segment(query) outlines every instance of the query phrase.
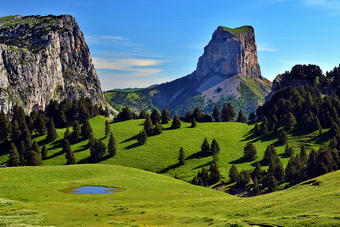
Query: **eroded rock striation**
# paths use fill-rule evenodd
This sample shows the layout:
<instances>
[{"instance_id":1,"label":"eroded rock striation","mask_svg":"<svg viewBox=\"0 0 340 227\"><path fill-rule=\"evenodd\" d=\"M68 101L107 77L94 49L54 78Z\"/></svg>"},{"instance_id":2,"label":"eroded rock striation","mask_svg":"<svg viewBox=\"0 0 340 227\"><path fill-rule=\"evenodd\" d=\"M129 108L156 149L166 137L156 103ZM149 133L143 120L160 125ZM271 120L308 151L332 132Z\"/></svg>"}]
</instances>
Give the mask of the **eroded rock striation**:
<instances>
[{"instance_id":1,"label":"eroded rock striation","mask_svg":"<svg viewBox=\"0 0 340 227\"><path fill-rule=\"evenodd\" d=\"M77 23L73 17L68 15L56 16L13 16L0 18L0 111L9 112L14 104L22 105L27 114L34 110L43 110L51 99L60 100L67 98L72 100L78 99L82 96L89 97L94 104L98 104L105 103L99 80L92 62L91 56L83 35Z\"/></svg>"}]
</instances>

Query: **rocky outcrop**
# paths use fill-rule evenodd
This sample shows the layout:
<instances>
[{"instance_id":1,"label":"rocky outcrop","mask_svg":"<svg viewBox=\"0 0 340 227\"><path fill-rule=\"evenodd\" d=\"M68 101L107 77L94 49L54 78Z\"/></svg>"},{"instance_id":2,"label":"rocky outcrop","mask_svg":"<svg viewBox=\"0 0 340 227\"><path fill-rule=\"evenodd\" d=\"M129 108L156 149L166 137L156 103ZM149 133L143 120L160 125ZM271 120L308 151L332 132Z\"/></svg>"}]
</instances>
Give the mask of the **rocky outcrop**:
<instances>
[{"instance_id":1,"label":"rocky outcrop","mask_svg":"<svg viewBox=\"0 0 340 227\"><path fill-rule=\"evenodd\" d=\"M12 106L16 104L22 105L27 114L34 110L43 110L51 99L60 100L67 98L72 100L78 99L82 96L89 97L94 104L98 104L105 103L101 89L100 83L93 65L88 46L85 41L84 37L75 20L72 16L63 15L61 16L13 16L0 18L0 110L7 112L11 110Z\"/></svg>"}]
</instances>

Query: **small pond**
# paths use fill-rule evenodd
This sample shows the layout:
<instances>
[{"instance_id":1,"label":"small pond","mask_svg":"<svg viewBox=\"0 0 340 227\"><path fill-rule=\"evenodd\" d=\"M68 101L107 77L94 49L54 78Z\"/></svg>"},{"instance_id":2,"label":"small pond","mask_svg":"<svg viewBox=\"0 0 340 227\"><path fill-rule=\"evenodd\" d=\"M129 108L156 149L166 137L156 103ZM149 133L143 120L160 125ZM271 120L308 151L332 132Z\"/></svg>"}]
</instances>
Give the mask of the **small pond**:
<instances>
[{"instance_id":1,"label":"small pond","mask_svg":"<svg viewBox=\"0 0 340 227\"><path fill-rule=\"evenodd\" d=\"M62 190L62 192L66 193L77 194L103 194L114 193L119 192L125 190L123 189L114 187L100 186L82 186L75 188L71 188Z\"/></svg>"}]
</instances>

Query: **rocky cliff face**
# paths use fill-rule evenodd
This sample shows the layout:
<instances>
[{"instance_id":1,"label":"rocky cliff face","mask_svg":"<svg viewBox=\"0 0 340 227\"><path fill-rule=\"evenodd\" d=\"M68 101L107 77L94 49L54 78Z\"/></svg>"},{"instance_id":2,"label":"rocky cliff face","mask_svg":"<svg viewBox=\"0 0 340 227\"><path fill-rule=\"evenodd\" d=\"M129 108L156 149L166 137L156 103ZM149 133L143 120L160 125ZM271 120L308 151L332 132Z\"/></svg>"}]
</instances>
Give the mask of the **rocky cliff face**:
<instances>
[{"instance_id":1,"label":"rocky cliff face","mask_svg":"<svg viewBox=\"0 0 340 227\"><path fill-rule=\"evenodd\" d=\"M258 105L264 102L264 98L270 91L271 82L262 77L258 61L254 30L251 26L245 26L233 29L225 27L219 26L213 34L210 42L204 49L204 53L199 59L196 70L192 74L169 83L163 84L153 89L152 93L154 104L160 108L167 108L181 114L190 108L195 105L210 111L215 104L221 104L221 102L231 102L238 109L242 109L247 113L255 111Z\"/></svg>"},{"instance_id":2,"label":"rocky cliff face","mask_svg":"<svg viewBox=\"0 0 340 227\"><path fill-rule=\"evenodd\" d=\"M77 99L82 96L89 97L94 104L105 103L101 89L100 83L93 65L89 50L82 33L73 17L66 15L61 16L13 16L0 18L0 110L9 112L14 104L19 104L25 109L26 113L36 110L40 110L44 109L51 99L61 100L67 97L72 100Z\"/></svg>"}]
</instances>

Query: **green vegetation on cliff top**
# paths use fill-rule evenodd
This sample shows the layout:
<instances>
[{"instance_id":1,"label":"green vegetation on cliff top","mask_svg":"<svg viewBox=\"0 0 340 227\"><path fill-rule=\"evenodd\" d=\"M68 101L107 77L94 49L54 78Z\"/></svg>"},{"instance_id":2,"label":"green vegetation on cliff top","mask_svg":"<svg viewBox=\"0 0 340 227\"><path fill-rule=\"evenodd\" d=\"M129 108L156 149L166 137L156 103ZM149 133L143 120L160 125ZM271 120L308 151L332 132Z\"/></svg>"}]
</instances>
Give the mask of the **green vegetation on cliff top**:
<instances>
[{"instance_id":1,"label":"green vegetation on cliff top","mask_svg":"<svg viewBox=\"0 0 340 227\"><path fill-rule=\"evenodd\" d=\"M235 28L231 28L223 26L219 26L219 28L223 28L222 29L231 33L234 34L244 33L249 31L250 26L243 26Z\"/></svg>"}]
</instances>

